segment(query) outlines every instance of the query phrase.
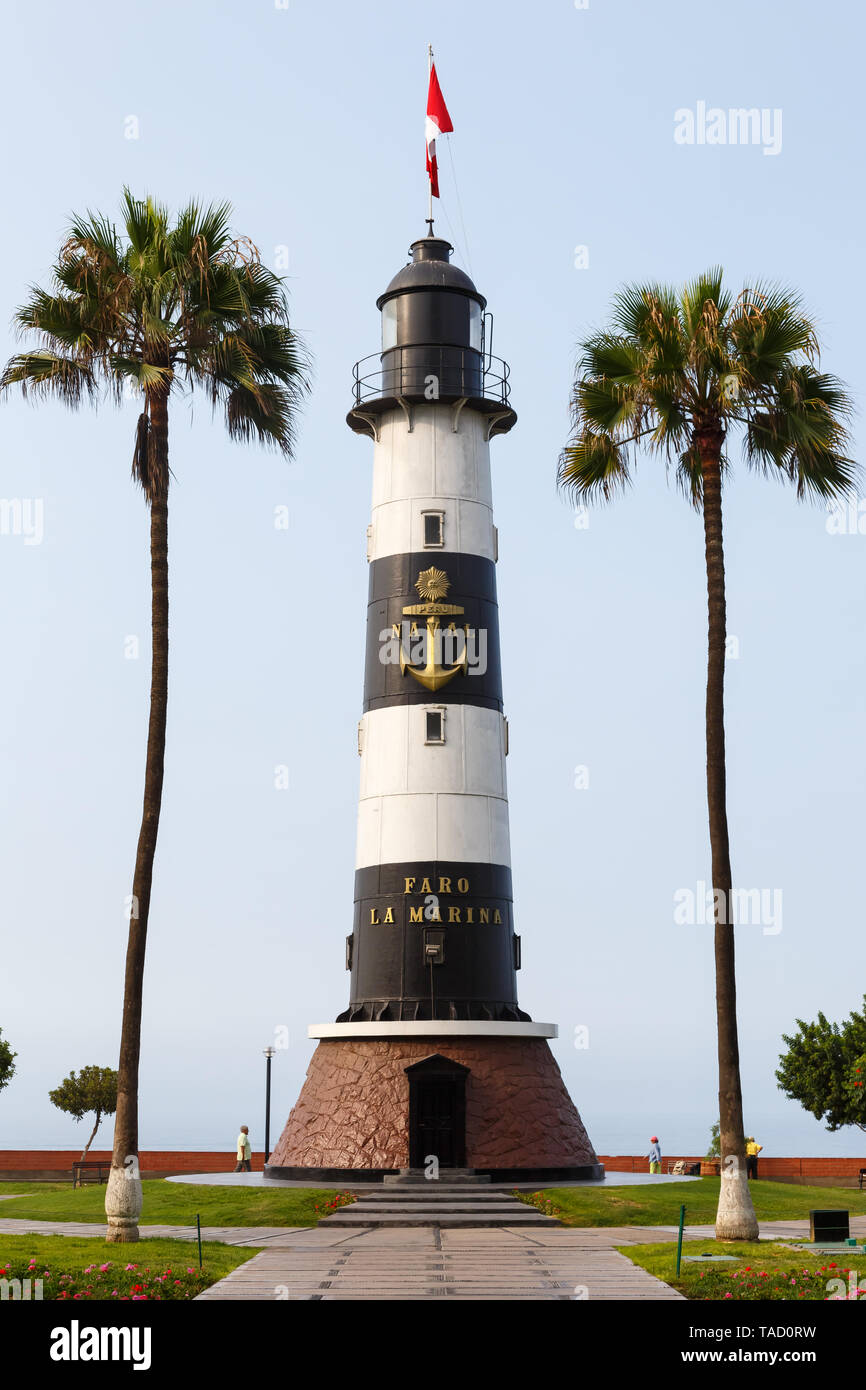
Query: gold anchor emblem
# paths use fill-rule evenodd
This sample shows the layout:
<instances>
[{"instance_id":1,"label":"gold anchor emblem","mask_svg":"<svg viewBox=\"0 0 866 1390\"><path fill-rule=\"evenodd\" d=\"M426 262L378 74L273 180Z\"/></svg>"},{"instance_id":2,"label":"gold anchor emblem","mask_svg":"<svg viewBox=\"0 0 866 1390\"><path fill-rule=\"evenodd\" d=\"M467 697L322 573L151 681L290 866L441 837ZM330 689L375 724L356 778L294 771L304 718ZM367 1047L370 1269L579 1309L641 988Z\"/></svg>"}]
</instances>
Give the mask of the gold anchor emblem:
<instances>
[{"instance_id":1,"label":"gold anchor emblem","mask_svg":"<svg viewBox=\"0 0 866 1390\"><path fill-rule=\"evenodd\" d=\"M465 674L468 669L468 650L465 642L463 660L452 666L442 666L435 661L436 647L440 640L437 635L441 630L440 617L464 614L464 607L441 602L450 587L450 581L444 572L433 567L419 573L415 586L424 602L405 607L402 611L404 615L414 617L422 616L426 618L426 664L419 668L411 665L405 654L401 634L400 647L400 666L403 677L408 671L417 682L432 692L439 690L460 672ZM449 628L456 630L452 621Z\"/></svg>"}]
</instances>

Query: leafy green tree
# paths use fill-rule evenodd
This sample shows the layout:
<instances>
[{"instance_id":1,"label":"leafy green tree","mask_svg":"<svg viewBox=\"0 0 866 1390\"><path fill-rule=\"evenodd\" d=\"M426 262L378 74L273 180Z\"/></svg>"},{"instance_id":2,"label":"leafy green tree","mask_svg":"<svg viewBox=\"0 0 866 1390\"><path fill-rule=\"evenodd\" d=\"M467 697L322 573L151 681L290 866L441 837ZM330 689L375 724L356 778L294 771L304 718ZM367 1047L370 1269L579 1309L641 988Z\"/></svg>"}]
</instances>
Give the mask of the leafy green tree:
<instances>
[{"instance_id":1,"label":"leafy green tree","mask_svg":"<svg viewBox=\"0 0 866 1390\"><path fill-rule=\"evenodd\" d=\"M168 578L169 404L180 393L201 389L214 407L222 406L229 436L244 443L253 439L291 455L298 409L309 382L305 349L290 327L287 299L280 279L264 266L253 243L231 232L229 204L206 207L191 201L172 222L166 209L149 198L141 202L124 190L121 229L97 212L75 217L54 266L51 290L34 287L16 317L20 331L36 335L38 346L9 360L0 382L4 390L17 385L38 399L53 396L72 408L105 395L119 403L128 391L142 402L135 433L132 472L149 505L152 602L151 691L142 813L130 901L113 1159L106 1195L109 1241L137 1240L142 1191L138 1169L138 1086L144 963L153 870L162 800L168 685Z\"/></svg>"},{"instance_id":2,"label":"leafy green tree","mask_svg":"<svg viewBox=\"0 0 866 1390\"><path fill-rule=\"evenodd\" d=\"M853 1059L853 1065L849 1069L846 1083L846 1087L851 1103L851 1113L855 1124L866 1132L866 1050L858 1056Z\"/></svg>"},{"instance_id":3,"label":"leafy green tree","mask_svg":"<svg viewBox=\"0 0 866 1390\"><path fill-rule=\"evenodd\" d=\"M80 1121L86 1114L95 1113L95 1124L80 1159L84 1161L104 1115L114 1114L117 1106L118 1074L112 1069L86 1065L78 1074L73 1070L62 1082L60 1086L49 1092L49 1098L56 1107Z\"/></svg>"},{"instance_id":4,"label":"leafy green tree","mask_svg":"<svg viewBox=\"0 0 866 1390\"><path fill-rule=\"evenodd\" d=\"M710 1159L719 1158L721 1153L720 1142L720 1126L718 1121L711 1125L710 1138L710 1142L705 1158Z\"/></svg>"},{"instance_id":5,"label":"leafy green tree","mask_svg":"<svg viewBox=\"0 0 866 1390\"><path fill-rule=\"evenodd\" d=\"M722 483L734 465L729 443L735 434L742 436L746 464L764 474L794 485L798 497L830 498L846 494L856 480L857 468L847 455L849 400L838 380L819 371L817 330L795 294L777 287L757 285L734 296L724 288L722 271L716 267L679 290L655 284L626 287L614 300L611 327L583 340L573 394L573 433L560 458L559 483L578 499L608 500L631 483L636 455L643 448L673 464L680 489L703 517L708 605L706 716L707 798L715 910L714 940L721 1146L724 1169L715 1233L719 1239L757 1239L758 1229L745 1171L745 1150L737 1023L732 877L727 816L724 705L726 610L722 510Z\"/></svg>"},{"instance_id":6,"label":"leafy green tree","mask_svg":"<svg viewBox=\"0 0 866 1390\"><path fill-rule=\"evenodd\" d=\"M781 1055L776 1077L780 1088L789 1098L797 1101L831 1131L852 1125L866 1131L866 997L863 1012L854 1011L841 1025L830 1022L820 1011L815 1022L808 1023L798 1019L796 1034L782 1036L788 1050Z\"/></svg>"},{"instance_id":7,"label":"leafy green tree","mask_svg":"<svg viewBox=\"0 0 866 1390\"><path fill-rule=\"evenodd\" d=\"M12 1051L11 1046L2 1036L2 1029L0 1029L0 1090L6 1087L14 1076L15 1070L14 1060L18 1054Z\"/></svg>"}]
</instances>

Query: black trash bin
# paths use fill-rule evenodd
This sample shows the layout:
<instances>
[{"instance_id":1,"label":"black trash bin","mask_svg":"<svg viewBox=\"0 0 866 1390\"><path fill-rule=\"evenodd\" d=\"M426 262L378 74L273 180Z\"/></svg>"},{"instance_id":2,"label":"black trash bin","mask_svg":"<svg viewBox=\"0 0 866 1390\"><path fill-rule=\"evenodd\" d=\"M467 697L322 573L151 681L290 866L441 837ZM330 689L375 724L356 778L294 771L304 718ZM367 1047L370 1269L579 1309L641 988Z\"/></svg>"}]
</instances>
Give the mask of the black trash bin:
<instances>
[{"instance_id":1,"label":"black trash bin","mask_svg":"<svg viewBox=\"0 0 866 1390\"><path fill-rule=\"evenodd\" d=\"M810 1238L813 1243L821 1243L844 1242L850 1238L849 1214L847 1210L830 1210L810 1210Z\"/></svg>"}]
</instances>

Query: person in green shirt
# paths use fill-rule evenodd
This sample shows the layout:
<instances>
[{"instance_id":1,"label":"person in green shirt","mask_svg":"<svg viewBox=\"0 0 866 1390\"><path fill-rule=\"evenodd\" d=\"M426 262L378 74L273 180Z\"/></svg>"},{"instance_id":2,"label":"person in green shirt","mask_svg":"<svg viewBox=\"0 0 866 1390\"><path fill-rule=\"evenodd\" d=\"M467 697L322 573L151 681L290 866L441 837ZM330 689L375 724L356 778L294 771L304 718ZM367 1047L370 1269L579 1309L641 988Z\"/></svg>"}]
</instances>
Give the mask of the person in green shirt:
<instances>
[{"instance_id":1,"label":"person in green shirt","mask_svg":"<svg viewBox=\"0 0 866 1390\"><path fill-rule=\"evenodd\" d=\"M237 1163L234 1172L251 1171L251 1146L248 1126L242 1124L237 1141Z\"/></svg>"}]
</instances>

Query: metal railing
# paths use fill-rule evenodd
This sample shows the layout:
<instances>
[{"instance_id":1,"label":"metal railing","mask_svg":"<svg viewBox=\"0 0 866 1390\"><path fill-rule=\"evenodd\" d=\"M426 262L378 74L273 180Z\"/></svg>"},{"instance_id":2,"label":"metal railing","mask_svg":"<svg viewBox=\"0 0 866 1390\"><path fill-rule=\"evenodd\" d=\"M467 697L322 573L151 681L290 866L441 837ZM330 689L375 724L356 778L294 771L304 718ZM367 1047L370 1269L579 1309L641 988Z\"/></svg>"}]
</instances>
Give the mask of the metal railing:
<instances>
[{"instance_id":1,"label":"metal railing","mask_svg":"<svg viewBox=\"0 0 866 1390\"><path fill-rule=\"evenodd\" d=\"M510 368L505 361L491 354L482 358L478 352L448 345L418 343L386 350L384 354L374 353L355 363L353 370L354 403L356 408L376 400L400 397L434 400L440 398L458 399L463 397L488 400L503 407L510 407Z\"/></svg>"}]
</instances>

